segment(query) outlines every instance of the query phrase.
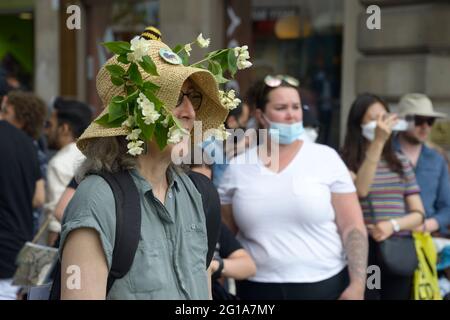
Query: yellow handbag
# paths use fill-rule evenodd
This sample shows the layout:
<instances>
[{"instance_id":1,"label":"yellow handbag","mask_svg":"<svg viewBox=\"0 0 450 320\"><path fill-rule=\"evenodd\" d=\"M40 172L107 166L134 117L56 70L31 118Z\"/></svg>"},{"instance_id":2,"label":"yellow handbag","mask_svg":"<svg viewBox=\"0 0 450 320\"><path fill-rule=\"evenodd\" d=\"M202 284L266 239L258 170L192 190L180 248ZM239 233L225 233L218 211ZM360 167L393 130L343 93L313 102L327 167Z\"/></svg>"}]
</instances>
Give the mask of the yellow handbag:
<instances>
[{"instance_id":1,"label":"yellow handbag","mask_svg":"<svg viewBox=\"0 0 450 320\"><path fill-rule=\"evenodd\" d=\"M416 250L419 264L417 269L414 273L413 282L413 300L442 300L439 287L438 280L437 270L436 266L437 262L437 252L431 236L429 232L413 232L413 236L415 243Z\"/></svg>"}]
</instances>

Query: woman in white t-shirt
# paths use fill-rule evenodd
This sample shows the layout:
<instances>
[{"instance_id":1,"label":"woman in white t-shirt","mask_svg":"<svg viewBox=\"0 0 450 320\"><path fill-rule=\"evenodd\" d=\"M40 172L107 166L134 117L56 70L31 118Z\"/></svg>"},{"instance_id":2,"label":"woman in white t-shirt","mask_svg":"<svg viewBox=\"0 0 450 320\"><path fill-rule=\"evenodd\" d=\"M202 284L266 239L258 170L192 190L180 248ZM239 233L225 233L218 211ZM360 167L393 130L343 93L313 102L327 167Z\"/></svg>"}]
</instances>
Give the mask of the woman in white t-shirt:
<instances>
[{"instance_id":1,"label":"woman in white t-shirt","mask_svg":"<svg viewBox=\"0 0 450 320\"><path fill-rule=\"evenodd\" d=\"M224 220L256 262L257 272L255 276L237 283L237 295L244 299L363 299L366 280L367 252L367 235L354 186L348 171L337 153L329 147L299 140L303 132L301 102L296 79L288 76L266 76L264 87L256 99L257 105L255 116L261 128L269 129L268 134L262 143L233 159L219 186ZM262 151L264 147L268 150L266 156Z\"/></svg>"}]
</instances>

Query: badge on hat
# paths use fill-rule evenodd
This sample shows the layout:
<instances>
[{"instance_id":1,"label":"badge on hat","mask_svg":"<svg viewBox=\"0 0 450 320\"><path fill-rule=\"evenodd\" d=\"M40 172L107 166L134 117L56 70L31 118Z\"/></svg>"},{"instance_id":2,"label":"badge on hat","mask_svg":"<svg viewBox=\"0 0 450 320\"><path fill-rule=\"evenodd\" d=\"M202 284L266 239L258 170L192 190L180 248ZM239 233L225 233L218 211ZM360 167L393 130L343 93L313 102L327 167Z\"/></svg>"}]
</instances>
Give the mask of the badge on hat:
<instances>
[{"instance_id":1,"label":"badge on hat","mask_svg":"<svg viewBox=\"0 0 450 320\"><path fill-rule=\"evenodd\" d=\"M171 64L178 65L182 64L182 59L175 53L169 49L163 48L162 47L159 51L160 56L167 62Z\"/></svg>"}]
</instances>

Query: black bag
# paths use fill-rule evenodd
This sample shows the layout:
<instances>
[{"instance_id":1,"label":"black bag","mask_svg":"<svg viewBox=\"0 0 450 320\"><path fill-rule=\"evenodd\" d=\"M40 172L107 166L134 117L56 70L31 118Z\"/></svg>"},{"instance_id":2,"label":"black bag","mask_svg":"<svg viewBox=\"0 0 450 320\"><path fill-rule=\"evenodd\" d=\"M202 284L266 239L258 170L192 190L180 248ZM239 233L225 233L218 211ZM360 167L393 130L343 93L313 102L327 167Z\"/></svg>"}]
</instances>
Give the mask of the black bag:
<instances>
[{"instance_id":1,"label":"black bag","mask_svg":"<svg viewBox=\"0 0 450 320\"><path fill-rule=\"evenodd\" d=\"M410 236L395 236L395 235L383 241L378 243L374 241L376 245L377 260L379 261L380 267L384 272L394 275L403 276L413 276L414 272L418 266L418 261L414 239ZM375 221L375 216L370 196L368 196L367 199L372 217Z\"/></svg>"},{"instance_id":2,"label":"black bag","mask_svg":"<svg viewBox=\"0 0 450 320\"><path fill-rule=\"evenodd\" d=\"M414 240L412 237L400 237L393 236L378 244L377 253L381 268L389 274L401 276L413 276L414 273L418 266L418 260Z\"/></svg>"},{"instance_id":3,"label":"black bag","mask_svg":"<svg viewBox=\"0 0 450 320\"><path fill-rule=\"evenodd\" d=\"M95 174L100 176L108 183L112 190L115 199L116 213L116 234L114 247L112 257L112 263L110 273L108 274L106 295L108 294L115 280L121 278L127 274L131 267L139 242L141 223L141 213L139 193L133 179L128 171L123 171L112 174L105 172ZM206 266L209 266L215 249L215 242L209 239L217 239L220 226L220 218L212 217L205 213L208 238L208 250L206 262ZM52 276L53 282L49 296L49 300L59 300L61 288L61 266L59 260L56 265ZM193 183L202 196L203 204L207 200L205 196L207 192L200 184ZM40 292L38 294L45 299L45 295ZM122 214L127 211L127 214ZM191 176L191 180L194 181Z\"/></svg>"}]
</instances>

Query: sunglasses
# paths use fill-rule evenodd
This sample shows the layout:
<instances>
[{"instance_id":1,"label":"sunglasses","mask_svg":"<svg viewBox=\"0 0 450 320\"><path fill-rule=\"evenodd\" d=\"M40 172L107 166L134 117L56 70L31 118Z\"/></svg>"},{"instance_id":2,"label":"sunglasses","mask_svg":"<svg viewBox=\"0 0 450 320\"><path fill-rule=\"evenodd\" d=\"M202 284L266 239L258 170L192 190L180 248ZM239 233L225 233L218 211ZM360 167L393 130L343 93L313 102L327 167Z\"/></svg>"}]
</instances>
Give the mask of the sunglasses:
<instances>
[{"instance_id":1,"label":"sunglasses","mask_svg":"<svg viewBox=\"0 0 450 320\"><path fill-rule=\"evenodd\" d=\"M415 126L421 126L426 123L431 127L435 122L436 118L423 116L419 116L415 115L417 116L409 116L407 119L407 120L412 121L414 121Z\"/></svg>"},{"instance_id":2,"label":"sunglasses","mask_svg":"<svg viewBox=\"0 0 450 320\"><path fill-rule=\"evenodd\" d=\"M264 83L268 86L274 88L272 87L277 87L281 85L284 82L294 87L298 87L300 83L298 82L300 81L295 78L287 75L278 75L274 76L270 75L267 75L264 79Z\"/></svg>"},{"instance_id":3,"label":"sunglasses","mask_svg":"<svg viewBox=\"0 0 450 320\"><path fill-rule=\"evenodd\" d=\"M202 101L202 94L199 92L194 90L184 93L186 92L181 91L177 102L176 107L180 106L182 103L185 95L186 96L187 96L191 103L195 111L198 111L200 108Z\"/></svg>"}]
</instances>

